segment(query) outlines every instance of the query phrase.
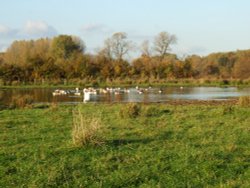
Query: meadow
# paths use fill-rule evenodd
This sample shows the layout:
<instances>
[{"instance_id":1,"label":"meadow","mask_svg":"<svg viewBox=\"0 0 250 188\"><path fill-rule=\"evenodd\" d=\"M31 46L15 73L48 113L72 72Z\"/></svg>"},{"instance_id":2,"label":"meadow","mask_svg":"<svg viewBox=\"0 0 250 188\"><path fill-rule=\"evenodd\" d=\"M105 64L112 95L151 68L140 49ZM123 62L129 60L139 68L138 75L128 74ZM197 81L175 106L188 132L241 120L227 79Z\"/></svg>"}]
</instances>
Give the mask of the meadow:
<instances>
[{"instance_id":1,"label":"meadow","mask_svg":"<svg viewBox=\"0 0 250 188\"><path fill-rule=\"evenodd\" d=\"M250 108L236 105L208 105L200 104L180 105L156 104L136 104L136 108L131 109L131 104L101 104L55 105L37 106L32 108L16 109L4 109L0 111L0 187L250 187ZM100 142L91 142L80 145L75 145L72 139L73 115L76 110L84 117L98 119L100 126L97 136Z\"/></svg>"}]
</instances>

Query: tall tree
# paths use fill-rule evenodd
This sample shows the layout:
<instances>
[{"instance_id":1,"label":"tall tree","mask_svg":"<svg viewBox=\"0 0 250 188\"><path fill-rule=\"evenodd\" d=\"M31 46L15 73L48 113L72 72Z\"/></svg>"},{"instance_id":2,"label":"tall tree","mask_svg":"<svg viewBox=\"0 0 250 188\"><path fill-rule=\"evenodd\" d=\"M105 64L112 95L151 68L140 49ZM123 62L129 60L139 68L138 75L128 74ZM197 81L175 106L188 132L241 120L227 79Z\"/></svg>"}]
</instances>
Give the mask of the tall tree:
<instances>
[{"instance_id":1,"label":"tall tree","mask_svg":"<svg viewBox=\"0 0 250 188\"><path fill-rule=\"evenodd\" d=\"M250 53L244 52L246 53L242 52L236 63L234 67L234 76L237 78L243 79L247 79L250 78Z\"/></svg>"},{"instance_id":2,"label":"tall tree","mask_svg":"<svg viewBox=\"0 0 250 188\"><path fill-rule=\"evenodd\" d=\"M166 32L162 32L160 33L155 37L154 44L154 49L159 56L164 57L167 53L167 52L171 50L170 46L173 44L175 44L177 41L177 39L175 35L172 35Z\"/></svg>"},{"instance_id":3,"label":"tall tree","mask_svg":"<svg viewBox=\"0 0 250 188\"><path fill-rule=\"evenodd\" d=\"M103 56L109 60L112 60L113 56L112 58L112 43L110 38L109 38L105 40L104 43L104 47L99 51L98 56Z\"/></svg>"},{"instance_id":4,"label":"tall tree","mask_svg":"<svg viewBox=\"0 0 250 188\"><path fill-rule=\"evenodd\" d=\"M149 41L147 40L146 40L142 42L141 47L141 51L143 56L148 56L149 58L151 54Z\"/></svg>"},{"instance_id":5,"label":"tall tree","mask_svg":"<svg viewBox=\"0 0 250 188\"><path fill-rule=\"evenodd\" d=\"M84 52L85 48L85 46L82 40L80 40L80 38L75 37L67 35L60 35L56 37L52 40L52 54L57 58L65 59L69 59L72 54L76 52Z\"/></svg>"},{"instance_id":6,"label":"tall tree","mask_svg":"<svg viewBox=\"0 0 250 188\"><path fill-rule=\"evenodd\" d=\"M129 50L132 49L132 42L127 39L127 34L123 32L113 33L112 37L107 39L104 44L104 48L102 50L106 56L110 58L111 57L117 60L123 60L124 56L128 54Z\"/></svg>"}]
</instances>

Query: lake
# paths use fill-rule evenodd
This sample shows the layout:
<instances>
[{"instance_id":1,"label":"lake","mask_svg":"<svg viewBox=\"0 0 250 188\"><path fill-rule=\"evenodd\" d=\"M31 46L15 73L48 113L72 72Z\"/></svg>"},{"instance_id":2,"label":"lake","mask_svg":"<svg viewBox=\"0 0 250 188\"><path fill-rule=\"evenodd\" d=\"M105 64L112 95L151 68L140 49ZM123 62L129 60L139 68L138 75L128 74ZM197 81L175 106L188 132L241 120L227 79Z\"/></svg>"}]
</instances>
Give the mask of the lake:
<instances>
[{"instance_id":1,"label":"lake","mask_svg":"<svg viewBox=\"0 0 250 188\"><path fill-rule=\"evenodd\" d=\"M228 87L224 88L216 87L171 87L158 88L154 87L155 88L142 88L144 89L128 88L130 93L121 92L117 93L113 92L107 93L103 93L97 92L97 94L91 94L88 102L106 102L110 103L115 102L143 102L147 103L154 102L165 102L171 100L177 100L181 99L186 100L225 100L241 96L250 95L250 88L245 88L239 89L236 87ZM17 96L28 95L32 96L35 103L53 102L58 103L79 103L83 102L83 93L79 96L74 95L74 88L65 90L69 93L65 95L53 96L52 93L55 89L47 88L40 88L38 89L0 89L0 103L5 105L10 103L13 97ZM82 91L82 88L79 90Z\"/></svg>"}]
</instances>

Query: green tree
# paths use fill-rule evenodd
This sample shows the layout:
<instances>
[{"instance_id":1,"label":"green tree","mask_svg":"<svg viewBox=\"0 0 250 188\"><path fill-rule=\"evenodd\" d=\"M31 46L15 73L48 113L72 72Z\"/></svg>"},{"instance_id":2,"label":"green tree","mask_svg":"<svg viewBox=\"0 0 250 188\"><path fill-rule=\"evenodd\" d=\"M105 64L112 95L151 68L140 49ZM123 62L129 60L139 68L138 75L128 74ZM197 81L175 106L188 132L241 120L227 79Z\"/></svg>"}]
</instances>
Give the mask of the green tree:
<instances>
[{"instance_id":1,"label":"green tree","mask_svg":"<svg viewBox=\"0 0 250 188\"><path fill-rule=\"evenodd\" d=\"M85 44L79 38L67 35L59 35L52 40L52 44L51 51L54 57L56 58L65 59L69 59L72 55L74 52L78 52L83 53L85 49Z\"/></svg>"}]
</instances>

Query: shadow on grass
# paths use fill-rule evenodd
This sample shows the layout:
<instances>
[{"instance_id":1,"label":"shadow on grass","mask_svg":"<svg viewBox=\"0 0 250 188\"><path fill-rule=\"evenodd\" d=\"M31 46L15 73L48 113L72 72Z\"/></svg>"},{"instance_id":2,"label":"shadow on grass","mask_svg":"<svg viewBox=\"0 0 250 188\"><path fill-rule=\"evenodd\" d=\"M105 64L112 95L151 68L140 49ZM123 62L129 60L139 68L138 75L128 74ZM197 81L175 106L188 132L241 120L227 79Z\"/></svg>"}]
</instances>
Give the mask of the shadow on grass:
<instances>
[{"instance_id":1,"label":"shadow on grass","mask_svg":"<svg viewBox=\"0 0 250 188\"><path fill-rule=\"evenodd\" d=\"M145 138L143 139L120 139L108 140L106 143L109 145L117 147L120 146L131 144L147 144L153 141L155 141L155 139L149 138Z\"/></svg>"},{"instance_id":2,"label":"shadow on grass","mask_svg":"<svg viewBox=\"0 0 250 188\"><path fill-rule=\"evenodd\" d=\"M107 140L106 143L111 146L117 147L130 144L148 144L152 142L159 141L164 141L172 139L173 132L171 131L167 131L153 137L140 138L136 139L121 139Z\"/></svg>"},{"instance_id":3,"label":"shadow on grass","mask_svg":"<svg viewBox=\"0 0 250 188\"><path fill-rule=\"evenodd\" d=\"M0 111L8 109L8 106L0 103Z\"/></svg>"}]
</instances>

